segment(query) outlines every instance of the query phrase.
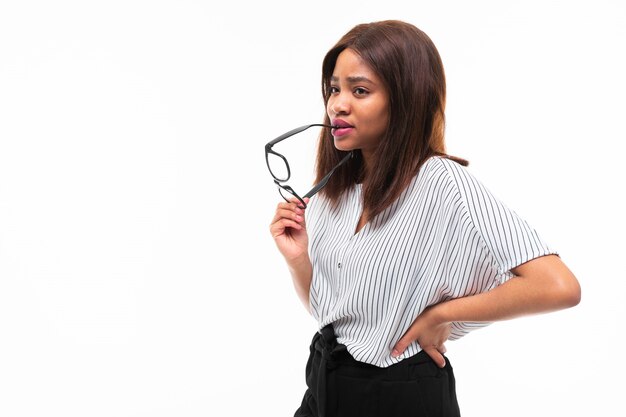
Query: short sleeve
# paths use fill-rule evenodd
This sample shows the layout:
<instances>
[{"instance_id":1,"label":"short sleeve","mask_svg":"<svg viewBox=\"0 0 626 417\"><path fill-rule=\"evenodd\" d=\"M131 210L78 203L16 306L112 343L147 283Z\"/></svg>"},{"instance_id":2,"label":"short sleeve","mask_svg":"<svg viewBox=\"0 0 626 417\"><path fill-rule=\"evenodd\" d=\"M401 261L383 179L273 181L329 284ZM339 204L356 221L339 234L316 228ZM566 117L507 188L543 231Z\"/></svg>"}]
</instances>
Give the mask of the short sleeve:
<instances>
[{"instance_id":1,"label":"short sleeve","mask_svg":"<svg viewBox=\"0 0 626 417\"><path fill-rule=\"evenodd\" d=\"M512 277L510 270L532 259L549 254L557 254L540 237L536 231L522 218L498 199L464 167L446 159L444 163L457 185L461 201L472 223L487 250L492 256L502 281Z\"/></svg>"}]
</instances>

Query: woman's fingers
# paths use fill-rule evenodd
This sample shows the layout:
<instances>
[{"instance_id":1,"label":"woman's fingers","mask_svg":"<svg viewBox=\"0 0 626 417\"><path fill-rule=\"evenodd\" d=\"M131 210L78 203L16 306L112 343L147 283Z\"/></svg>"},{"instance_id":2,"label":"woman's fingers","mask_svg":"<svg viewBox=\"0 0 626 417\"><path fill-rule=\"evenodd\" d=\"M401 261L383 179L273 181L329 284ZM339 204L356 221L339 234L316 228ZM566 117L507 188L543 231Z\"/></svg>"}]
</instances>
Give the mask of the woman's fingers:
<instances>
[{"instance_id":1,"label":"woman's fingers","mask_svg":"<svg viewBox=\"0 0 626 417\"><path fill-rule=\"evenodd\" d=\"M401 355L406 349L409 345L414 339L411 334L411 329L405 333L405 334L396 344L393 349L391 354L393 357L397 357Z\"/></svg>"},{"instance_id":2,"label":"woman's fingers","mask_svg":"<svg viewBox=\"0 0 626 417\"><path fill-rule=\"evenodd\" d=\"M291 201L278 203L275 214L270 225L270 233L279 245L281 248L285 243L284 238L294 238L302 243L301 239L303 236L300 232L306 232L306 227L304 215L304 209L299 208L300 201L294 198Z\"/></svg>"},{"instance_id":3,"label":"woman's fingers","mask_svg":"<svg viewBox=\"0 0 626 417\"><path fill-rule=\"evenodd\" d=\"M302 203L296 198L288 202L282 202L277 205L276 211L269 228L272 236L282 255L289 261L300 257L308 251L308 239L304 215L304 210L297 206Z\"/></svg>"},{"instance_id":4,"label":"woman's fingers","mask_svg":"<svg viewBox=\"0 0 626 417\"><path fill-rule=\"evenodd\" d=\"M272 221L272 223L274 223L283 219L288 219L296 222L300 222L305 219L304 218L303 213L299 213L296 211L286 209L282 209L278 208Z\"/></svg>"},{"instance_id":5,"label":"woman's fingers","mask_svg":"<svg viewBox=\"0 0 626 417\"><path fill-rule=\"evenodd\" d=\"M276 225L282 229L286 227L291 227L295 224L302 226L304 225L304 209L298 208L299 201L295 198L288 202L282 202L277 205L277 207L274 218L272 220L270 230ZM285 219L291 222L284 222L278 225L277 223ZM303 227L296 227L297 229L301 229ZM308 198L304 200L308 202Z\"/></svg>"},{"instance_id":6,"label":"woman's fingers","mask_svg":"<svg viewBox=\"0 0 626 417\"><path fill-rule=\"evenodd\" d=\"M270 232L273 237L277 238L289 232L286 230L290 228L294 230L301 231L305 229L304 221L304 217L294 212L289 210L279 209L276 214L270 225Z\"/></svg>"},{"instance_id":7,"label":"woman's fingers","mask_svg":"<svg viewBox=\"0 0 626 417\"><path fill-rule=\"evenodd\" d=\"M451 324L444 322L438 322L433 312L436 305L425 310L415 319L413 323L402 337L398 340L391 353L393 357L397 357L403 354L411 343L417 342L420 346L432 359L438 366L443 368L446 362L443 355L446 351L445 342L451 334Z\"/></svg>"},{"instance_id":8,"label":"woman's fingers","mask_svg":"<svg viewBox=\"0 0 626 417\"><path fill-rule=\"evenodd\" d=\"M446 351L445 345L443 343L439 345L422 346L422 348L431 358L435 363L435 364L441 368L445 367L446 362L443 355ZM417 339L407 333L397 343L392 351L392 356L397 357L401 355L412 342Z\"/></svg>"},{"instance_id":9,"label":"woman's fingers","mask_svg":"<svg viewBox=\"0 0 626 417\"><path fill-rule=\"evenodd\" d=\"M290 217L292 216L286 213L293 213L293 216L297 215L304 216L304 210L299 208L296 203L290 202L291 203L282 202L277 205L276 214L273 220L276 220L282 217Z\"/></svg>"},{"instance_id":10,"label":"woman's fingers","mask_svg":"<svg viewBox=\"0 0 626 417\"><path fill-rule=\"evenodd\" d=\"M305 227L295 221L288 219L283 218L271 224L270 231L273 237L277 237L283 234L287 228L292 228L297 230L301 230Z\"/></svg>"},{"instance_id":11,"label":"woman's fingers","mask_svg":"<svg viewBox=\"0 0 626 417\"><path fill-rule=\"evenodd\" d=\"M437 347L432 346L430 347L422 349L428 354L438 367L442 368L445 367L446 362L444 356L443 358L443 354L445 351L445 346L442 353Z\"/></svg>"}]
</instances>

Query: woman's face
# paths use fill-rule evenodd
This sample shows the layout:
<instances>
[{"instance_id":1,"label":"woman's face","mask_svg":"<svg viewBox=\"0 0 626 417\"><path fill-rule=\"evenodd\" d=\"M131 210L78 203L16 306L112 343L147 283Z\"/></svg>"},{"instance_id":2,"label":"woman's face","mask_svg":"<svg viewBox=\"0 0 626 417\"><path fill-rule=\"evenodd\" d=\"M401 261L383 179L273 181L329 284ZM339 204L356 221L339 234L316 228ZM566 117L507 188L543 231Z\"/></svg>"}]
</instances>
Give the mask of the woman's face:
<instances>
[{"instance_id":1,"label":"woman's face","mask_svg":"<svg viewBox=\"0 0 626 417\"><path fill-rule=\"evenodd\" d=\"M338 56L330 82L330 94L326 108L331 124L341 127L331 131L334 138L335 147L340 150L347 151L360 148L366 161L376 149L381 138L388 127L389 115L389 95L382 81L376 73L351 49L345 49Z\"/></svg>"}]
</instances>

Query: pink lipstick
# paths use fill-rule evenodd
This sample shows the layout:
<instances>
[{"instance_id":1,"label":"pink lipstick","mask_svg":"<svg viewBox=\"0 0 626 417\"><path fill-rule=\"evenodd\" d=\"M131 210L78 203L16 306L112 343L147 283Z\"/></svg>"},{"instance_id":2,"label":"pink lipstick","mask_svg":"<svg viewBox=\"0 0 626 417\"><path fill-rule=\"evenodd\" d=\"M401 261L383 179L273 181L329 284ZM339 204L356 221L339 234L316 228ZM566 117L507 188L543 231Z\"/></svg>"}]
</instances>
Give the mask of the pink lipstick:
<instances>
[{"instance_id":1,"label":"pink lipstick","mask_svg":"<svg viewBox=\"0 0 626 417\"><path fill-rule=\"evenodd\" d=\"M333 129L331 130L331 134L335 137L339 137L344 136L350 133L354 128L354 127L347 122L341 119L335 119L332 121Z\"/></svg>"}]
</instances>

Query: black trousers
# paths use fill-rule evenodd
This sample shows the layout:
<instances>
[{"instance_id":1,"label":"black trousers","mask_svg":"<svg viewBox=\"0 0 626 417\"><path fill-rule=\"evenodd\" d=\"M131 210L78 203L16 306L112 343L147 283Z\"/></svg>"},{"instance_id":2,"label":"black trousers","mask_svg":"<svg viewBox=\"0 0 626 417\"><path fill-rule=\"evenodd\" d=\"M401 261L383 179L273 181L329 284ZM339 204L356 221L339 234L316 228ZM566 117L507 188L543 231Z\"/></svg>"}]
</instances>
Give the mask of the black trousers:
<instances>
[{"instance_id":1,"label":"black trousers","mask_svg":"<svg viewBox=\"0 0 626 417\"><path fill-rule=\"evenodd\" d=\"M460 417L456 394L453 370L447 357L445 368L439 368L425 352L421 352L396 364L383 368L356 361L348 352L345 346L337 343L331 324L314 335L306 368L307 389L300 407L293 417Z\"/></svg>"}]
</instances>

